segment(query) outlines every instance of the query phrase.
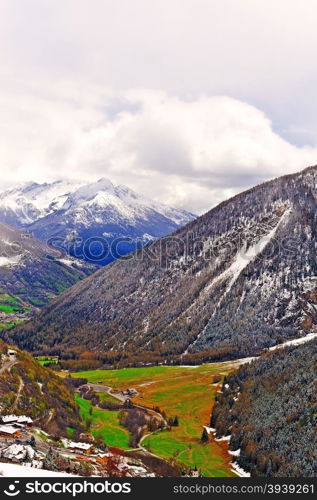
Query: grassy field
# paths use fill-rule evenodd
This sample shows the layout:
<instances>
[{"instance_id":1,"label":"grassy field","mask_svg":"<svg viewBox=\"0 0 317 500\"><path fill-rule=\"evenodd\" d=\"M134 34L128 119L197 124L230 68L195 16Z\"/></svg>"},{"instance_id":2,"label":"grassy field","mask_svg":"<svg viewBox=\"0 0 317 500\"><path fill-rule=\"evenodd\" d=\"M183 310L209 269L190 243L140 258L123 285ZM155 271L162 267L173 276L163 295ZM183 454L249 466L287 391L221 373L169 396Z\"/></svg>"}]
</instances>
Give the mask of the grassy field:
<instances>
[{"instance_id":1,"label":"grassy field","mask_svg":"<svg viewBox=\"0 0 317 500\"><path fill-rule=\"evenodd\" d=\"M92 420L91 428L90 430L94 437L100 435L104 443L109 446L122 448L123 449L129 449L129 432L119 424L118 415L119 411L108 411L93 407L91 415L90 412L91 402L82 398L77 393L75 399L80 408L81 414L85 420L90 419Z\"/></svg>"},{"instance_id":2,"label":"grassy field","mask_svg":"<svg viewBox=\"0 0 317 500\"><path fill-rule=\"evenodd\" d=\"M40 365L44 366L52 364L57 364L59 363L58 360L54 359L51 359L48 355L47 357L41 356L36 356L35 358Z\"/></svg>"},{"instance_id":3,"label":"grassy field","mask_svg":"<svg viewBox=\"0 0 317 500\"><path fill-rule=\"evenodd\" d=\"M214 477L234 476L229 464L232 458L228 453L224 442L217 442L213 440L206 444L201 444L200 439L203 429L203 425L208 425L212 406L216 392L219 388L212 382L215 375L223 376L232 370L234 366L232 362L203 365L198 367L158 367L136 368L116 370L98 370L71 374L74 376L87 378L91 383L102 383L121 390L130 387L136 388L139 394L134 401L149 407L159 406L170 417L177 415L179 419L179 427L173 427L171 431L163 431L148 437L142 443L148 450L164 458L171 459L189 466L197 466L205 476Z\"/></svg>"},{"instance_id":4,"label":"grassy field","mask_svg":"<svg viewBox=\"0 0 317 500\"><path fill-rule=\"evenodd\" d=\"M112 396L106 393L102 392L98 393L95 393L99 396L100 402L104 402L105 401L113 403L118 403L118 400Z\"/></svg>"},{"instance_id":5,"label":"grassy field","mask_svg":"<svg viewBox=\"0 0 317 500\"><path fill-rule=\"evenodd\" d=\"M0 323L0 330L14 326L24 321L19 319L18 320L17 315L26 314L30 312L30 310L25 308L24 305L15 298L5 293L1 293L4 291L0 288L0 313L4 313L5 316Z\"/></svg>"},{"instance_id":6,"label":"grassy field","mask_svg":"<svg viewBox=\"0 0 317 500\"><path fill-rule=\"evenodd\" d=\"M40 365L44 366L54 364L58 364L58 361L54 360L37 360Z\"/></svg>"}]
</instances>

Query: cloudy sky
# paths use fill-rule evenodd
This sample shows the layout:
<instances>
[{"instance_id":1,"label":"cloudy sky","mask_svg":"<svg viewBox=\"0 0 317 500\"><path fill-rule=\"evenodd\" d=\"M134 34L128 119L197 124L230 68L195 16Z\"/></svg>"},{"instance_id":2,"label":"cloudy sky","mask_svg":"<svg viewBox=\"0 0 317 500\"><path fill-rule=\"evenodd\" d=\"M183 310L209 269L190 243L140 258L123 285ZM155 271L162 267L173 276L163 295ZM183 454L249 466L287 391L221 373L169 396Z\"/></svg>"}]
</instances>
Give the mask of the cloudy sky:
<instances>
[{"instance_id":1,"label":"cloudy sky","mask_svg":"<svg viewBox=\"0 0 317 500\"><path fill-rule=\"evenodd\" d=\"M115 183L123 183L152 198L200 213L233 194L264 180L317 164L317 57L316 0L155 0L0 0L0 163L2 188L26 181L49 181L63 177L92 180L107 176Z\"/></svg>"}]
</instances>

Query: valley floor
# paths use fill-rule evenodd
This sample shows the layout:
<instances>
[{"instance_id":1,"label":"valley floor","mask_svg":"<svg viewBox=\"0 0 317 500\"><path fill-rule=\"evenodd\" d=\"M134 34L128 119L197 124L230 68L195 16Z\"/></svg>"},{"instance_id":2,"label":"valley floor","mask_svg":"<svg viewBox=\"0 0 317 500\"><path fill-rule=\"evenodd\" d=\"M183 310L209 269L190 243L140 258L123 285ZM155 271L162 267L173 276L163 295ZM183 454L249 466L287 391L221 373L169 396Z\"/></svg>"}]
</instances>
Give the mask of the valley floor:
<instances>
[{"instance_id":1,"label":"valley floor","mask_svg":"<svg viewBox=\"0 0 317 500\"><path fill-rule=\"evenodd\" d=\"M73 377L87 379L92 388L97 392L103 391L105 397L123 400L122 392L133 388L135 393L132 397L133 404L148 408L158 408L166 415L166 419L178 417L179 426L146 434L140 439L138 449L142 449L180 467L197 468L206 477L224 477L245 474L232 464L233 456L228 452L228 440L215 440L212 432L209 433L209 441L202 444L201 439L204 426L208 427L216 393L221 390L223 378L241 365L251 361L255 358L245 358L239 360L195 366L162 366L135 368L127 368L115 370L96 370L72 373ZM93 408L89 414L93 425L91 431L94 435L100 434L106 444L129 450L127 430L120 425L117 412ZM291 340L270 349L281 349L289 345L298 345L308 342L316 337L317 333L313 332L302 338ZM91 404L77 395L76 398L81 408L82 415L87 417Z\"/></svg>"},{"instance_id":2,"label":"valley floor","mask_svg":"<svg viewBox=\"0 0 317 500\"><path fill-rule=\"evenodd\" d=\"M129 450L129 434L127 430L119 424L118 417L118 411L109 411L98 408L92 406L91 402L82 398L78 392L75 397L75 399L79 406L81 414L86 421L89 419L91 420L91 432L94 437L99 436L101 437L104 443L111 447L117 447L125 450Z\"/></svg>"},{"instance_id":3,"label":"valley floor","mask_svg":"<svg viewBox=\"0 0 317 500\"><path fill-rule=\"evenodd\" d=\"M180 466L183 464L187 467L196 467L207 477L222 477L235 475L232 469L232 456L228 452L226 442L216 442L210 434L210 441L204 445L200 441L204 425L208 426L213 403L216 392L220 390L223 377L237 366L240 362L226 362L209 364L196 367L172 367L162 366L142 368L130 368L118 370L97 370L71 374L75 377L87 378L90 383L101 384L111 387L114 393L131 388L136 389L137 395L133 398L133 402L150 408L157 407L169 417L178 417L179 425L168 430L159 431L144 437L140 444L150 452ZM98 433L104 431L108 436L104 435L105 442L114 446L123 447L122 434L123 429L113 422L114 415L110 416L111 412L99 409L102 413L103 424L100 423ZM89 406L89 402L78 400L83 412L83 406ZM98 421L96 408L93 412L93 419ZM220 382L214 383L214 376L220 376Z\"/></svg>"}]
</instances>

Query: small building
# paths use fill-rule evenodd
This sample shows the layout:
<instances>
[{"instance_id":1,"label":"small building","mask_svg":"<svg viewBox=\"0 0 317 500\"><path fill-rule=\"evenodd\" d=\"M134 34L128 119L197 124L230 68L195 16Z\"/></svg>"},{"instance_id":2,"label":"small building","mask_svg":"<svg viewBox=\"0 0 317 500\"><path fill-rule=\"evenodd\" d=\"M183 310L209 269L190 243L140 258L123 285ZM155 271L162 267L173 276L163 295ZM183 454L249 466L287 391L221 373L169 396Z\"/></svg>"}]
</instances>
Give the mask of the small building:
<instances>
[{"instance_id":1,"label":"small building","mask_svg":"<svg viewBox=\"0 0 317 500\"><path fill-rule=\"evenodd\" d=\"M16 356L16 351L12 349L8 349L8 357L12 360L14 360Z\"/></svg>"},{"instance_id":2,"label":"small building","mask_svg":"<svg viewBox=\"0 0 317 500\"><path fill-rule=\"evenodd\" d=\"M10 424L14 423L18 421L18 416L14 415L10 414L12 415L7 415L1 416L1 420L3 424Z\"/></svg>"},{"instance_id":3,"label":"small building","mask_svg":"<svg viewBox=\"0 0 317 500\"><path fill-rule=\"evenodd\" d=\"M137 394L138 393L136 389L132 388L129 388L121 393L126 396L132 396Z\"/></svg>"},{"instance_id":4,"label":"small building","mask_svg":"<svg viewBox=\"0 0 317 500\"><path fill-rule=\"evenodd\" d=\"M5 458L11 461L16 463L25 462L32 462L35 458L35 451L30 445L26 445L14 443L6 448L1 450L1 457Z\"/></svg>"},{"instance_id":5,"label":"small building","mask_svg":"<svg viewBox=\"0 0 317 500\"><path fill-rule=\"evenodd\" d=\"M91 454L94 448L92 444L88 443L78 442L70 442L68 446L68 448L72 450L73 451L82 452L86 454Z\"/></svg>"},{"instance_id":6,"label":"small building","mask_svg":"<svg viewBox=\"0 0 317 500\"><path fill-rule=\"evenodd\" d=\"M27 416L23 415L22 416L18 416L18 418L17 423L20 424L25 425L29 427L31 427L33 424L33 419Z\"/></svg>"},{"instance_id":7,"label":"small building","mask_svg":"<svg viewBox=\"0 0 317 500\"><path fill-rule=\"evenodd\" d=\"M23 415L19 416L12 414L10 415L5 415L0 417L1 420L3 424L19 424L30 427L33 423L33 421L30 417Z\"/></svg>"},{"instance_id":8,"label":"small building","mask_svg":"<svg viewBox=\"0 0 317 500\"><path fill-rule=\"evenodd\" d=\"M10 437L15 438L20 436L21 434L21 430L14 427L10 425L0 425L0 436L6 437Z\"/></svg>"},{"instance_id":9,"label":"small building","mask_svg":"<svg viewBox=\"0 0 317 500\"><path fill-rule=\"evenodd\" d=\"M197 469L196 465L194 468L190 468L187 474L185 475L188 477L198 478L203 477L201 471Z\"/></svg>"}]
</instances>

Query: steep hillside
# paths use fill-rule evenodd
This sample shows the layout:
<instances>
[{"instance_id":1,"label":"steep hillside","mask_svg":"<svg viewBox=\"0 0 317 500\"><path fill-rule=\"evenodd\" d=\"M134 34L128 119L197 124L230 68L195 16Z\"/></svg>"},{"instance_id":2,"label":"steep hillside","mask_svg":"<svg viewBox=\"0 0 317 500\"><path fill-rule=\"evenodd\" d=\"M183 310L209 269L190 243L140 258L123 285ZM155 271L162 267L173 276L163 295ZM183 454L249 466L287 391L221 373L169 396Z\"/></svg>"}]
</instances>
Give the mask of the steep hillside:
<instances>
[{"instance_id":1,"label":"steep hillside","mask_svg":"<svg viewBox=\"0 0 317 500\"><path fill-rule=\"evenodd\" d=\"M265 347L275 345L285 339L308 332L317 322L317 266L316 261L317 229L317 167L311 167L300 173L283 177L253 188L223 203L169 237L164 238L105 268L72 288L55 300L33 321L10 332L10 339L27 349L59 349L63 351L78 346L100 352L111 351L126 359L180 355L187 361L197 360L197 352L204 353L205 359L217 359L247 355L259 352Z\"/></svg>"},{"instance_id":2,"label":"steep hillside","mask_svg":"<svg viewBox=\"0 0 317 500\"><path fill-rule=\"evenodd\" d=\"M95 271L95 267L78 260L67 257L61 252L32 237L27 233L18 230L0 222L0 328L24 320L31 312L33 308L42 306L64 290Z\"/></svg>"},{"instance_id":3,"label":"steep hillside","mask_svg":"<svg viewBox=\"0 0 317 500\"><path fill-rule=\"evenodd\" d=\"M88 184L66 181L58 181L52 184L31 184L0 193L0 220L21 228L25 228L34 235L44 241L65 249L71 255L98 264L104 265L123 255L160 237L171 233L195 217L190 213L148 200L124 186L115 186L107 179L101 179L97 182Z\"/></svg>"},{"instance_id":4,"label":"steep hillside","mask_svg":"<svg viewBox=\"0 0 317 500\"><path fill-rule=\"evenodd\" d=\"M317 342L314 341L301 346L284 348L265 355L251 364L242 366L237 372L229 376L224 382L222 393L217 395L210 426L216 428L218 436L231 435L230 448L238 452L238 463L253 475L268 476L317 477L317 436L316 432L317 420L316 374L317 360Z\"/></svg>"},{"instance_id":5,"label":"steep hillside","mask_svg":"<svg viewBox=\"0 0 317 500\"><path fill-rule=\"evenodd\" d=\"M15 349L16 355L8 356L8 346L0 340L0 410L1 414L7 414L14 413L18 415L26 415L32 417L36 424L48 431L53 435L60 433L66 435L67 426L81 430L81 421L78 409L74 402L74 397L69 387L56 375L51 371L39 365L33 357L22 351Z\"/></svg>"}]
</instances>

